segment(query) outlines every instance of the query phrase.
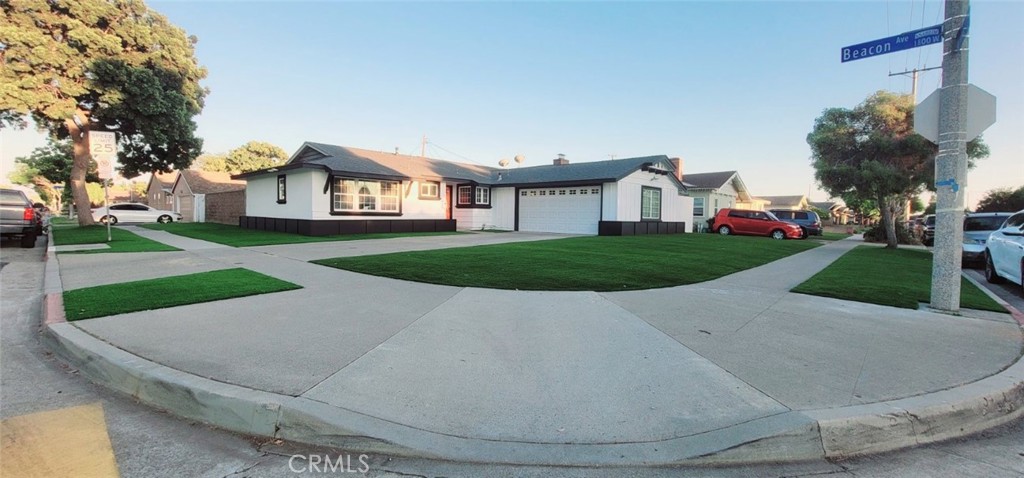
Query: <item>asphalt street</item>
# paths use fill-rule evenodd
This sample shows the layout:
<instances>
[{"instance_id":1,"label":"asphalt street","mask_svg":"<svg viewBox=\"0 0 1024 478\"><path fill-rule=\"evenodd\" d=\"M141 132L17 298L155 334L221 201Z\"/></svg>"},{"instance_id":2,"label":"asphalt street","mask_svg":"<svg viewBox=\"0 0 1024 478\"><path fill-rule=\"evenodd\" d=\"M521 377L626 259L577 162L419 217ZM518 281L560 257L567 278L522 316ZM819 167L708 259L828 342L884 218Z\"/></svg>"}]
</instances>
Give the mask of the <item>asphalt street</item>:
<instances>
[{"instance_id":1,"label":"asphalt street","mask_svg":"<svg viewBox=\"0 0 1024 478\"><path fill-rule=\"evenodd\" d=\"M15 455L23 452L11 444L12 433L45 434L53 421L43 419L46 415L63 411L100 410L102 419L91 436L109 436L109 446L119 477L274 477L352 475L380 477L414 476L637 477L697 476L720 477L747 476L905 476L1024 477L1024 422L1018 422L976 436L890 454L855 459L838 463L820 462L739 468L553 468L460 464L382 456L362 456L337 450L311 448L283 442L267 442L214 429L199 423L181 420L89 383L72 368L52 356L40 342L39 325L45 246L45 236L34 249L18 249L16 240L0 243L0 309L0 416L4 428L3 461L25 467L14 470L3 469L12 476L82 476L90 469L84 461L58 472L41 473L33 463L52 463L48 455L68 455L67 450L35 449L35 455ZM61 422L58 437L76 436L76 422ZM90 455L83 460L103 460L102 453Z\"/></svg>"}]
</instances>

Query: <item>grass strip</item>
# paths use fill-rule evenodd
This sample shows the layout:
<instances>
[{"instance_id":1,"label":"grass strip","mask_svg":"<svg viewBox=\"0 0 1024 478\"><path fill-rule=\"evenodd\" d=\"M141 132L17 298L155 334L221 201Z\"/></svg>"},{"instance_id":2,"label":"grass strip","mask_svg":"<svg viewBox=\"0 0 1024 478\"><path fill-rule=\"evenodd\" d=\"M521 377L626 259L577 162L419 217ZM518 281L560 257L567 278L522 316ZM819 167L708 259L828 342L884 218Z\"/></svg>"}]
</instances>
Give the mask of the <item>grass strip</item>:
<instances>
[{"instance_id":1,"label":"grass strip","mask_svg":"<svg viewBox=\"0 0 1024 478\"><path fill-rule=\"evenodd\" d=\"M822 236L812 236L812 238L821 240L830 241L836 241L845 239L851 236L851 234L830 232L823 232Z\"/></svg>"},{"instance_id":2,"label":"grass strip","mask_svg":"<svg viewBox=\"0 0 1024 478\"><path fill-rule=\"evenodd\" d=\"M92 225L94 226L74 227L62 226L53 228L51 232L55 245L102 244L107 244L110 248L81 251L66 251L61 254L76 254L122 252L149 252L176 251L180 249L139 236L129 231L118 228L111 228L111 242L107 243L107 228L103 225Z\"/></svg>"},{"instance_id":3,"label":"grass strip","mask_svg":"<svg viewBox=\"0 0 1024 478\"><path fill-rule=\"evenodd\" d=\"M926 251L909 249L890 249L868 246L859 246L846 253L831 265L792 290L793 292L911 309L917 309L919 303L930 303L932 263L932 254ZM961 308L992 311L1006 313L1006 310L967 280L961 278Z\"/></svg>"},{"instance_id":4,"label":"grass strip","mask_svg":"<svg viewBox=\"0 0 1024 478\"><path fill-rule=\"evenodd\" d=\"M73 321L111 315L178 306L302 288L297 285L243 268L221 270L77 289L64 292L63 297L67 321Z\"/></svg>"},{"instance_id":5,"label":"grass strip","mask_svg":"<svg viewBox=\"0 0 1024 478\"><path fill-rule=\"evenodd\" d=\"M710 280L767 263L821 245L818 241L789 240L779 241L761 237L720 236L715 234L675 234L610 237L606 236L580 237L539 241L317 260L317 264L368 274L414 281L448 285L520 290L597 291L635 290L682 285Z\"/></svg>"},{"instance_id":6,"label":"grass strip","mask_svg":"<svg viewBox=\"0 0 1024 478\"><path fill-rule=\"evenodd\" d=\"M177 235L217 243L234 247L244 247L285 244L307 243L409 237L462 234L458 232L381 233L337 235L325 236L307 236L289 233L243 229L237 226L213 223L170 223L168 224L142 224L144 228L169 232Z\"/></svg>"}]
</instances>

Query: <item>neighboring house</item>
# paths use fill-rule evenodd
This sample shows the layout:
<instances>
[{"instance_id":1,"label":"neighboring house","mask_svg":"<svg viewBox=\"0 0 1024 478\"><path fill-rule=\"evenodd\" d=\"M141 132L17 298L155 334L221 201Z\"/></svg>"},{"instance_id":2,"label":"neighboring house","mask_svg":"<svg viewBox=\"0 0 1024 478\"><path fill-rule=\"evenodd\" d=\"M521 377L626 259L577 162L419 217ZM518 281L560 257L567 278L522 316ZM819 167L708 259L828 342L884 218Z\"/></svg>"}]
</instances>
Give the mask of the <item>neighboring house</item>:
<instances>
[{"instance_id":1,"label":"neighboring house","mask_svg":"<svg viewBox=\"0 0 1024 478\"><path fill-rule=\"evenodd\" d=\"M230 173L189 170L181 170L171 189L173 200L173 211L177 212L182 215L184 222L206 222L208 213L212 210L217 212L210 219L236 225L238 219L244 212L244 202L236 199L244 195L245 181L232 179ZM226 210L225 205L235 210Z\"/></svg>"},{"instance_id":2,"label":"neighboring house","mask_svg":"<svg viewBox=\"0 0 1024 478\"><path fill-rule=\"evenodd\" d=\"M155 209L171 210L173 206L173 201L171 191L177 176L177 172L172 172L168 173L153 173L150 178L147 188L147 204Z\"/></svg>"},{"instance_id":3,"label":"neighboring house","mask_svg":"<svg viewBox=\"0 0 1024 478\"><path fill-rule=\"evenodd\" d=\"M714 217L720 209L738 207L742 204L750 204L753 199L737 171L709 172L708 173L686 174L682 178L688 187L688 193L693 199L693 220L697 227L706 227L708 219Z\"/></svg>"},{"instance_id":4,"label":"neighboring house","mask_svg":"<svg viewBox=\"0 0 1024 478\"><path fill-rule=\"evenodd\" d=\"M846 207L844 202L838 201L828 201L826 202L809 202L810 206L829 213L829 217L820 218L824 221L829 221L834 225L844 225L848 223L852 212Z\"/></svg>"},{"instance_id":5,"label":"neighboring house","mask_svg":"<svg viewBox=\"0 0 1024 478\"><path fill-rule=\"evenodd\" d=\"M505 169L307 142L282 166L234 176L246 180L246 213L239 224L245 228L322 235L371 232L442 231L488 229L583 234L617 235L683 232L692 221L692 202L677 174L678 160L657 156L571 164L561 156L551 165Z\"/></svg>"},{"instance_id":6,"label":"neighboring house","mask_svg":"<svg viewBox=\"0 0 1024 478\"><path fill-rule=\"evenodd\" d=\"M757 199L765 200L771 203L769 209L798 210L805 210L809 209L810 205L806 196L804 195L800 195L796 196L762 196Z\"/></svg>"}]
</instances>

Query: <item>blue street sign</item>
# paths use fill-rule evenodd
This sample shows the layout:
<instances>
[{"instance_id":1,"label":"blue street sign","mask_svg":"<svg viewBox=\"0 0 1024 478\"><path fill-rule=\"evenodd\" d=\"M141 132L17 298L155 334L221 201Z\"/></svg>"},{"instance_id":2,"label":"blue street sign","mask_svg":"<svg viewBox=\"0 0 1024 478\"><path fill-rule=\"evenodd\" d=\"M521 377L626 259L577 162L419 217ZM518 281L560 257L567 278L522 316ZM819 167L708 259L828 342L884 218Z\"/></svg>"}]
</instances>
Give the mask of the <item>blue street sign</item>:
<instances>
[{"instance_id":1,"label":"blue street sign","mask_svg":"<svg viewBox=\"0 0 1024 478\"><path fill-rule=\"evenodd\" d=\"M942 43L942 24L903 33L898 35L841 48L841 63L885 54L928 45Z\"/></svg>"}]
</instances>

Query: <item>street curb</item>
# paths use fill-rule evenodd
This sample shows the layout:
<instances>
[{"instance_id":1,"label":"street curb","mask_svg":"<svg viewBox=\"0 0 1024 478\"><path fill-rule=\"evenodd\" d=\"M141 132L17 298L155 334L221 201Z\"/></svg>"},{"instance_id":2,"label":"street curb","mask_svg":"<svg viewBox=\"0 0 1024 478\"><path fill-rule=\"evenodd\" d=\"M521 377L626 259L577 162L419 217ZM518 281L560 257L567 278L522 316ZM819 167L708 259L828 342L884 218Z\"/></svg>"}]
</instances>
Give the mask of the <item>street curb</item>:
<instances>
[{"instance_id":1,"label":"street curb","mask_svg":"<svg viewBox=\"0 0 1024 478\"><path fill-rule=\"evenodd\" d=\"M52 231L48 236L48 240L47 251L45 255L44 284L43 321L44 325L66 322L66 318L63 303L63 289L59 269L59 265L53 240Z\"/></svg>"},{"instance_id":2,"label":"street curb","mask_svg":"<svg viewBox=\"0 0 1024 478\"><path fill-rule=\"evenodd\" d=\"M964 272L962 271L960 275L966 279L1008 311L1014 319L1022 326L1024 326L1024 312L1022 312L1004 300L978 281Z\"/></svg>"},{"instance_id":3,"label":"street curb","mask_svg":"<svg viewBox=\"0 0 1024 478\"><path fill-rule=\"evenodd\" d=\"M160 409L235 432L290 440L308 444L334 446L353 451L469 462L538 465L597 466L658 465L733 465L842 458L894 450L971 434L1024 417L1024 361L1019 360L996 375L952 389L880 403L812 411L792 411L686 437L641 443L587 444L530 443L474 439L421 430L304 398L282 395L219 382L166 367L121 350L90 335L68 322L47 325L44 340L54 352L69 361L91 380Z\"/></svg>"}]
</instances>

